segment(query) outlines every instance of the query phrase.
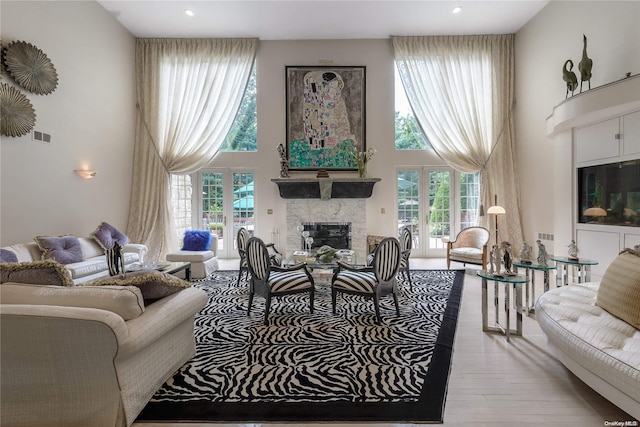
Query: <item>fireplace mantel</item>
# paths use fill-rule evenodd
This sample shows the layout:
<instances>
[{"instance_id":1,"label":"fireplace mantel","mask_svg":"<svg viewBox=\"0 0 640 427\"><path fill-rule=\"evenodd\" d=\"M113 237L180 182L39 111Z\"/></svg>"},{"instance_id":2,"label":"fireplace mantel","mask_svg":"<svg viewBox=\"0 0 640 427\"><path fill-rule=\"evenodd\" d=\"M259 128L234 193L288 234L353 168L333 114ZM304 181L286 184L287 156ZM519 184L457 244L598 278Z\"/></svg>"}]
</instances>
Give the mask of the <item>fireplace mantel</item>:
<instances>
[{"instance_id":1,"label":"fireplace mantel","mask_svg":"<svg viewBox=\"0 0 640 427\"><path fill-rule=\"evenodd\" d=\"M374 185L382 179L378 178L279 178L270 180L277 184L279 188L280 196L285 199L318 199L327 200L333 198L367 198L371 197Z\"/></svg>"}]
</instances>

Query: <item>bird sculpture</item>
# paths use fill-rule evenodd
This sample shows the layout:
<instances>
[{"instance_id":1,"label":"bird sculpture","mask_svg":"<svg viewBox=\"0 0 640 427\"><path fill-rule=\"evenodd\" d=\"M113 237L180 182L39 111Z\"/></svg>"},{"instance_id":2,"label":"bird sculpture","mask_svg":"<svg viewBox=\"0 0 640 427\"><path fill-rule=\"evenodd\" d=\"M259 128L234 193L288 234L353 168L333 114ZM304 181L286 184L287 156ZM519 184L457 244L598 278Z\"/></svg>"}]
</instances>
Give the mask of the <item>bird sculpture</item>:
<instances>
[{"instance_id":1,"label":"bird sculpture","mask_svg":"<svg viewBox=\"0 0 640 427\"><path fill-rule=\"evenodd\" d=\"M565 98L569 98L568 97L569 90L573 94L578 85L577 77L575 73L571 71L573 67L573 61L569 59L564 63L563 70L563 79L566 83L566 94ZM566 67L569 65L569 68Z\"/></svg>"},{"instance_id":2,"label":"bird sculpture","mask_svg":"<svg viewBox=\"0 0 640 427\"><path fill-rule=\"evenodd\" d=\"M588 82L589 88L590 91L590 80L592 76L592 71L593 60L587 56L587 40L586 35L583 34L583 46L582 57L578 65L578 68L581 75L580 88L580 92L582 92L582 85L584 81Z\"/></svg>"}]
</instances>

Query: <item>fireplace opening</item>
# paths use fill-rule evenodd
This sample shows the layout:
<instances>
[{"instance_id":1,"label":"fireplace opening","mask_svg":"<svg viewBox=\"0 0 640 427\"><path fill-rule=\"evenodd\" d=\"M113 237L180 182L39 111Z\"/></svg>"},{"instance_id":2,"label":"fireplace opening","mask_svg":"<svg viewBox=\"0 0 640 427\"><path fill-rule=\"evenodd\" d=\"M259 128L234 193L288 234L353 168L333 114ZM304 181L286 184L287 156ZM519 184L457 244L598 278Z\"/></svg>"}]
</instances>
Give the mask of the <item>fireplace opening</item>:
<instances>
[{"instance_id":1,"label":"fireplace opening","mask_svg":"<svg viewBox=\"0 0 640 427\"><path fill-rule=\"evenodd\" d=\"M309 232L309 237L313 237L312 249L327 245L337 249L351 249L351 222L310 222L308 223L302 223L304 230ZM304 246L303 239L301 235L301 247Z\"/></svg>"}]
</instances>

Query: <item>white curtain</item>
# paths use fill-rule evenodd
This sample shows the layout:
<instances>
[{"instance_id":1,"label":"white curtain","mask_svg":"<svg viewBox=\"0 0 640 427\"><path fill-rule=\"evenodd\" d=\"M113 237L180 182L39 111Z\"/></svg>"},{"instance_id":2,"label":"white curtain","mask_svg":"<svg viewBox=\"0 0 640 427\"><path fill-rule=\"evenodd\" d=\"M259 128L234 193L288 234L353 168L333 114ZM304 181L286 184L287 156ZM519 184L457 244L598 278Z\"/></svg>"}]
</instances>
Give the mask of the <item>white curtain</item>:
<instances>
[{"instance_id":1,"label":"white curtain","mask_svg":"<svg viewBox=\"0 0 640 427\"><path fill-rule=\"evenodd\" d=\"M513 141L514 129L512 111L515 104L514 87L514 35L484 35L480 36L439 36L391 37L396 64L410 104L417 119L435 152L450 166L462 172L481 172L481 203L486 207L494 205L494 195L498 195L498 204L506 208L507 216L499 218L500 240L509 240L515 248L522 242L522 232L516 160ZM489 219L485 216L482 224L491 229Z\"/></svg>"},{"instance_id":2,"label":"white curtain","mask_svg":"<svg viewBox=\"0 0 640 427\"><path fill-rule=\"evenodd\" d=\"M149 259L163 261L166 253L179 248L172 216L170 192L170 174L189 174L197 171L212 160L230 129L242 99L253 66L258 40L254 39L138 39L136 46L137 116L132 192L127 233L132 241L149 245Z\"/></svg>"}]
</instances>

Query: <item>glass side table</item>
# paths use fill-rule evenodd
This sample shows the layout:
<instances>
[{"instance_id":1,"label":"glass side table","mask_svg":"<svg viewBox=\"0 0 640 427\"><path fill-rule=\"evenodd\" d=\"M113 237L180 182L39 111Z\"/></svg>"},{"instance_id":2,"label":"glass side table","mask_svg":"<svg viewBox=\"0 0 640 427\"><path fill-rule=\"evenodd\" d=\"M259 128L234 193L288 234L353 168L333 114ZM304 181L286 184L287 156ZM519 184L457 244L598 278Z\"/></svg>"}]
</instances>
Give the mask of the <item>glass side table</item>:
<instances>
[{"instance_id":1,"label":"glass side table","mask_svg":"<svg viewBox=\"0 0 640 427\"><path fill-rule=\"evenodd\" d=\"M574 259L569 259L568 257L552 256L551 259L556 262L557 270L556 285L559 287L568 285L568 270L569 266L575 266L578 270L578 283L588 282L591 281L591 266L599 263L596 261L584 258Z\"/></svg>"},{"instance_id":2,"label":"glass side table","mask_svg":"<svg viewBox=\"0 0 640 427\"><path fill-rule=\"evenodd\" d=\"M507 276L506 275L496 276L482 269L476 273L482 280L482 328L484 332L495 332L502 333L506 338L508 343L512 334L515 336L522 336L522 312L524 311L522 307L522 284L528 283L529 278L521 275ZM494 286L495 326L488 326L488 281L494 281ZM504 283L505 295L505 302L504 307L506 319L506 324L503 328L499 321L499 283ZM516 305L516 330L510 328L510 291L512 286L515 287Z\"/></svg>"},{"instance_id":3,"label":"glass side table","mask_svg":"<svg viewBox=\"0 0 640 427\"><path fill-rule=\"evenodd\" d=\"M544 292L548 292L550 285L550 271L556 269L556 265L541 265L535 262L527 263L520 260L513 262L515 273L518 273L518 268L523 268L525 271L526 277L532 279L526 284L525 299L525 306L528 313L535 313L535 309L534 306L536 301L535 294L535 271L543 271L543 280ZM530 301L529 296L530 295L529 288L531 288L531 306L529 302Z\"/></svg>"}]
</instances>

